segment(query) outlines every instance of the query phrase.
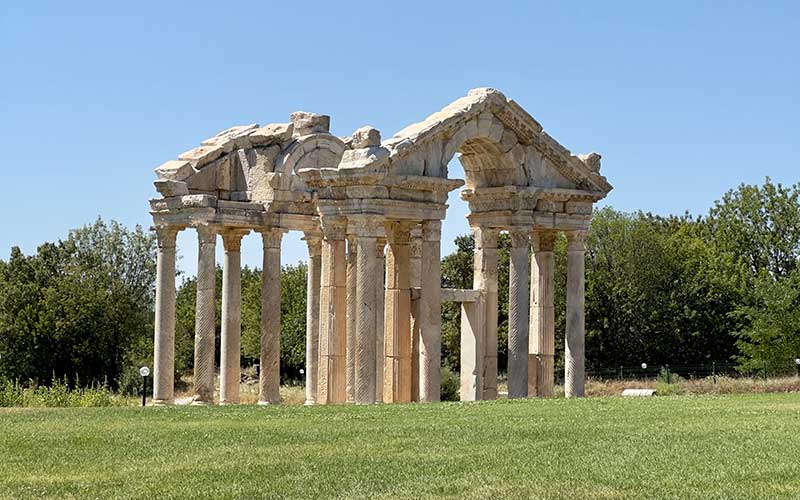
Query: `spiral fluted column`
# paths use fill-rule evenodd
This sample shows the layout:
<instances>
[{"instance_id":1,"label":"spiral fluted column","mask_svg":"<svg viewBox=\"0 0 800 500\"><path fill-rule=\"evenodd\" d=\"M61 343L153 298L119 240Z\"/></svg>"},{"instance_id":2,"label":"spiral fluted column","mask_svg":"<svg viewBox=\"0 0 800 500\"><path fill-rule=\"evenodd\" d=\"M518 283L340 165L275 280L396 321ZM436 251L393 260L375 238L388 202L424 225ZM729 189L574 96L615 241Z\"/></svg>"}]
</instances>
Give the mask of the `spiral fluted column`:
<instances>
[{"instance_id":1,"label":"spiral fluted column","mask_svg":"<svg viewBox=\"0 0 800 500\"><path fill-rule=\"evenodd\" d=\"M216 308L216 268L215 259L217 228L207 225L200 225L196 227L199 245L197 275L194 359L194 386L192 404L201 405L214 404Z\"/></svg>"},{"instance_id":2,"label":"spiral fluted column","mask_svg":"<svg viewBox=\"0 0 800 500\"><path fill-rule=\"evenodd\" d=\"M527 397L528 392L528 355L529 333L529 265L528 260L529 238L527 231L516 229L510 230L511 242L509 280L508 346L508 398L515 398Z\"/></svg>"}]
</instances>

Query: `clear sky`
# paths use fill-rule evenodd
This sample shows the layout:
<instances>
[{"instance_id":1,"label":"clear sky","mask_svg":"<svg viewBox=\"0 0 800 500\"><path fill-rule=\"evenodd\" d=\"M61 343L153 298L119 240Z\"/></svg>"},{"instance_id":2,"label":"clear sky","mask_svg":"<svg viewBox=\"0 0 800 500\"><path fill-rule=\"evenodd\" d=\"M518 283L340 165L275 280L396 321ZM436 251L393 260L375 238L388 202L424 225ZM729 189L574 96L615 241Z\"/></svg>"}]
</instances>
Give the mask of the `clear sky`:
<instances>
[{"instance_id":1,"label":"clear sky","mask_svg":"<svg viewBox=\"0 0 800 500\"><path fill-rule=\"evenodd\" d=\"M660 213L705 212L721 194L742 182L759 183L767 176L786 184L800 181L800 94L800 2L437 2L172 2L2 2L0 9L0 184L0 258L7 258L13 244L31 254L41 242L62 239L70 229L93 221L98 215L130 225L150 225L147 200L155 196L153 168L227 127L238 124L285 122L292 111L303 110L332 115L332 133L345 136L366 123L381 129L385 139L409 123L418 121L475 87L494 86L522 105L560 142L574 152L601 152L604 173L615 188L604 203L626 211L642 210ZM444 228L444 254L452 250L452 236L467 232L465 205L453 195ZM188 230L179 237L180 269L194 273L197 237ZM306 258L300 234L289 234L284 242L283 259L287 264ZM243 263L261 265L261 241L252 235L244 240ZM456 161L450 173L462 175Z\"/></svg>"}]
</instances>

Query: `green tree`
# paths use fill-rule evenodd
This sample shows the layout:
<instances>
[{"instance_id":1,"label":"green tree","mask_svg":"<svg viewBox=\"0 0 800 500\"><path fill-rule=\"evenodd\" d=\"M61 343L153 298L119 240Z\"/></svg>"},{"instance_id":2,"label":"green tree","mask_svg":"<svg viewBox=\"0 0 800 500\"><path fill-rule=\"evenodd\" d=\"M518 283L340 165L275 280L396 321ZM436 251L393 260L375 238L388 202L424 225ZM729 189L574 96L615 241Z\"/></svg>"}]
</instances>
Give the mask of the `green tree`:
<instances>
[{"instance_id":1,"label":"green tree","mask_svg":"<svg viewBox=\"0 0 800 500\"><path fill-rule=\"evenodd\" d=\"M725 194L710 211L707 221L708 239L726 263L727 274L737 278L741 297L735 311L735 316L740 322L738 347L741 351L740 361L744 369L761 369L765 363L772 370L790 370L793 361L800 353L797 310L799 303L797 294L798 276L800 272L800 183L787 187L768 179L760 186L743 184Z\"/></svg>"},{"instance_id":2,"label":"green tree","mask_svg":"<svg viewBox=\"0 0 800 500\"><path fill-rule=\"evenodd\" d=\"M155 278L155 238L138 227L130 231L113 221L109 225L99 219L93 224L70 232L66 240L40 246L35 255L26 256L17 248L12 249L10 260L0 267L0 376L43 384L51 383L53 377L69 380L72 384L108 383L114 387L126 366L149 360L152 349L153 285Z\"/></svg>"}]
</instances>

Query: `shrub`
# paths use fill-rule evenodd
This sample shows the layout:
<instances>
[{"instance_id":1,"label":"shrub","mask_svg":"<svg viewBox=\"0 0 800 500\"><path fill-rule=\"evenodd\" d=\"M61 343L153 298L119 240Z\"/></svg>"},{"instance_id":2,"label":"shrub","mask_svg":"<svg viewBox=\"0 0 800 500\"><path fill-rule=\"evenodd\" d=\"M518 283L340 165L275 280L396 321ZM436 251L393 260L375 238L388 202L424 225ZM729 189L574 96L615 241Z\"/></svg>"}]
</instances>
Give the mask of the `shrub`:
<instances>
[{"instance_id":1,"label":"shrub","mask_svg":"<svg viewBox=\"0 0 800 500\"><path fill-rule=\"evenodd\" d=\"M27 387L15 382L7 381L0 382L0 407L96 407L121 406L126 404L126 400L114 396L107 386L97 386L81 389L70 389L65 381L56 380L51 386Z\"/></svg>"},{"instance_id":2,"label":"shrub","mask_svg":"<svg viewBox=\"0 0 800 500\"><path fill-rule=\"evenodd\" d=\"M459 376L452 371L448 367L444 366L441 369L441 401L460 401L460 383Z\"/></svg>"}]
</instances>

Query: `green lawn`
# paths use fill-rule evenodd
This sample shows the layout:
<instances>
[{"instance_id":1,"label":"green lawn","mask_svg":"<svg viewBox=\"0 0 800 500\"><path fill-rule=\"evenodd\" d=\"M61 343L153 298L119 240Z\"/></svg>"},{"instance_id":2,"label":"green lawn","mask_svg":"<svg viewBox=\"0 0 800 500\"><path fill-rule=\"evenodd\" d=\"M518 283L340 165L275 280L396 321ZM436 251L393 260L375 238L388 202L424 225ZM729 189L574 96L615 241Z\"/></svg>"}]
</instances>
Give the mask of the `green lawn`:
<instances>
[{"instance_id":1,"label":"green lawn","mask_svg":"<svg viewBox=\"0 0 800 500\"><path fill-rule=\"evenodd\" d=\"M463 404L388 405L367 407L269 407L53 409L0 409L0 498L420 498L441 497L464 498L800 498L800 394L631 399L537 400Z\"/></svg>"}]
</instances>

